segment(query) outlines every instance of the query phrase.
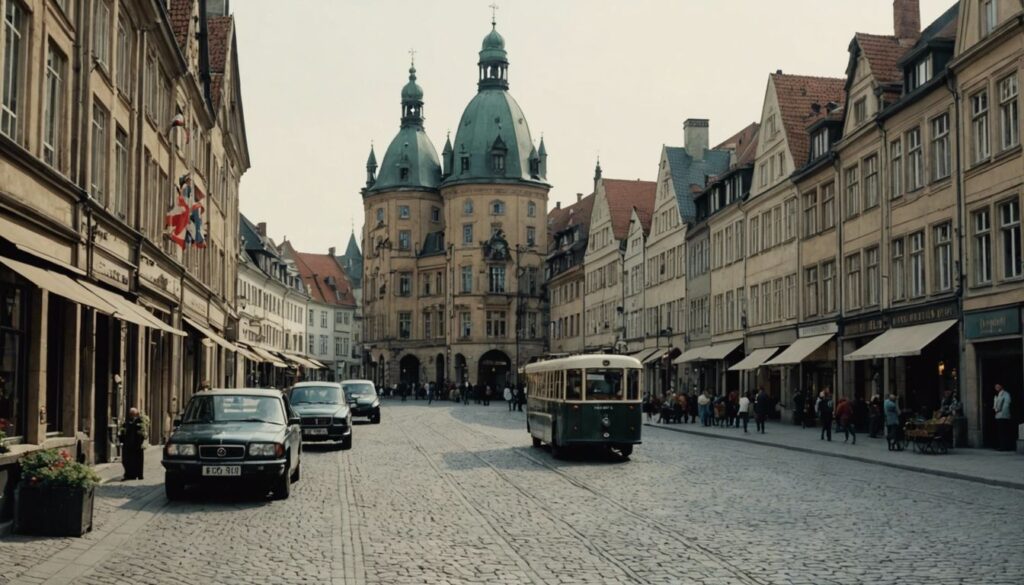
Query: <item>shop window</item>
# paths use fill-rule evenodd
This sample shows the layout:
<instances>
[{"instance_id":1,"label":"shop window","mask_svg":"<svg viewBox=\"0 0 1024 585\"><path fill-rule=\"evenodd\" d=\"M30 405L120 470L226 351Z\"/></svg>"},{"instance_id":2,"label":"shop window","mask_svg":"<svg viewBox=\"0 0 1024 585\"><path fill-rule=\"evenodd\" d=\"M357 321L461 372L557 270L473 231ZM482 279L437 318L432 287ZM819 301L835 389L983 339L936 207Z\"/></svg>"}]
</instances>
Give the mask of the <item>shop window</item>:
<instances>
[{"instance_id":1,"label":"shop window","mask_svg":"<svg viewBox=\"0 0 1024 585\"><path fill-rule=\"evenodd\" d=\"M26 365L27 291L22 287L0 282L0 429L9 439L23 435L25 431Z\"/></svg>"}]
</instances>

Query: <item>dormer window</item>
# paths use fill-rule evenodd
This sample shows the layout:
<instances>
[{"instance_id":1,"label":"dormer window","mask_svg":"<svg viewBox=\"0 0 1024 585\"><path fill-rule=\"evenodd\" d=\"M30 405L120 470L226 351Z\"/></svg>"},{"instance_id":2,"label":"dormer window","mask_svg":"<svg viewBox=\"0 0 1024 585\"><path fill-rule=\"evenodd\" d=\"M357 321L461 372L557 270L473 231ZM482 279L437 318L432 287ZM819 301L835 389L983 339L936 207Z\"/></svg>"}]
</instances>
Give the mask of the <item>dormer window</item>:
<instances>
[{"instance_id":1,"label":"dormer window","mask_svg":"<svg viewBox=\"0 0 1024 585\"><path fill-rule=\"evenodd\" d=\"M913 65L908 77L907 86L908 92L916 89L928 82L931 78L932 72L931 61L931 57L929 54Z\"/></svg>"},{"instance_id":2,"label":"dormer window","mask_svg":"<svg viewBox=\"0 0 1024 585\"><path fill-rule=\"evenodd\" d=\"M997 26L997 0L981 0L981 35L986 36L992 32Z\"/></svg>"},{"instance_id":3,"label":"dormer window","mask_svg":"<svg viewBox=\"0 0 1024 585\"><path fill-rule=\"evenodd\" d=\"M400 170L400 180L404 182L409 180L410 170L408 167L402 167Z\"/></svg>"},{"instance_id":4,"label":"dormer window","mask_svg":"<svg viewBox=\"0 0 1024 585\"><path fill-rule=\"evenodd\" d=\"M462 155L460 158L460 172L464 173L469 171L470 167L469 155Z\"/></svg>"},{"instance_id":5,"label":"dormer window","mask_svg":"<svg viewBox=\"0 0 1024 585\"><path fill-rule=\"evenodd\" d=\"M492 166L495 173L505 173L505 153L494 153L492 156Z\"/></svg>"},{"instance_id":6,"label":"dormer window","mask_svg":"<svg viewBox=\"0 0 1024 585\"><path fill-rule=\"evenodd\" d=\"M812 160L815 160L827 153L829 146L828 128L824 128L814 133L812 140L812 147L811 156Z\"/></svg>"},{"instance_id":7,"label":"dormer window","mask_svg":"<svg viewBox=\"0 0 1024 585\"><path fill-rule=\"evenodd\" d=\"M866 97L862 97L855 101L853 109L854 109L854 120L855 124L859 125L863 123L867 117L866 104Z\"/></svg>"}]
</instances>

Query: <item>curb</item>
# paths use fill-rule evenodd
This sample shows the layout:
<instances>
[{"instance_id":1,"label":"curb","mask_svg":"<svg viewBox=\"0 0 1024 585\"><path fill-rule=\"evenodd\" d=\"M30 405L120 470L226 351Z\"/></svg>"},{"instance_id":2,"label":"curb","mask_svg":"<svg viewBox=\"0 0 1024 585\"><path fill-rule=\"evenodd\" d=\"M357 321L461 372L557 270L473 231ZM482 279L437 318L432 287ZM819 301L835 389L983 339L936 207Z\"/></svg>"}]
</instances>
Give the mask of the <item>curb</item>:
<instances>
[{"instance_id":1,"label":"curb","mask_svg":"<svg viewBox=\"0 0 1024 585\"><path fill-rule=\"evenodd\" d=\"M883 461L860 456L835 453L804 447L767 442L743 437L736 437L683 428L674 428L645 422L644 426L657 429L752 444L849 460L915 472L950 478L998 487L1020 490L1024 491L1024 482L1018 482L974 476L960 473L905 464Z\"/></svg>"},{"instance_id":2,"label":"curb","mask_svg":"<svg viewBox=\"0 0 1024 585\"><path fill-rule=\"evenodd\" d=\"M99 464L92 467L101 478L99 485L103 485L112 482L116 481L123 476L124 471L121 461ZM147 457L155 453L159 460L162 453L163 445L151 445L144 450Z\"/></svg>"}]
</instances>

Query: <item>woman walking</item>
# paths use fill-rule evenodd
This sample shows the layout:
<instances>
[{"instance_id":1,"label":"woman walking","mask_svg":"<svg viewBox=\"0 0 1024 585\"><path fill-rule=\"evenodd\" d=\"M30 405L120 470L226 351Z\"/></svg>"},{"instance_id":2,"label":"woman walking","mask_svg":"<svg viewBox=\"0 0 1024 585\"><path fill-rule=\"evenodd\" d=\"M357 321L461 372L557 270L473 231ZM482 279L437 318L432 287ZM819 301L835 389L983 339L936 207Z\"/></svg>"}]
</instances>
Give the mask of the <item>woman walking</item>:
<instances>
[{"instance_id":1,"label":"woman walking","mask_svg":"<svg viewBox=\"0 0 1024 585\"><path fill-rule=\"evenodd\" d=\"M739 398L738 411L738 415L741 422L744 434L748 433L748 427L751 405L751 399L745 394Z\"/></svg>"},{"instance_id":2,"label":"woman walking","mask_svg":"<svg viewBox=\"0 0 1024 585\"><path fill-rule=\"evenodd\" d=\"M851 435L853 439L852 444L856 445L856 434L854 422L854 410L851 402L845 398L841 398L836 409L836 418L838 419L840 427L844 429L844 443L849 442Z\"/></svg>"}]
</instances>

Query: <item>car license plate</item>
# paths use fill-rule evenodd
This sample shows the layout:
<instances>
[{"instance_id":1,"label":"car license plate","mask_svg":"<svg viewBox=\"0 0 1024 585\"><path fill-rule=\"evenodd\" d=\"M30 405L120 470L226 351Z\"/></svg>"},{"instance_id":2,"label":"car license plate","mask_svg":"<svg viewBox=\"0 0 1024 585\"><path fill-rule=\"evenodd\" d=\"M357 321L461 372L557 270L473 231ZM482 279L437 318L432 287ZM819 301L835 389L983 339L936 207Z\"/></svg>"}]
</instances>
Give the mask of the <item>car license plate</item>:
<instances>
[{"instance_id":1,"label":"car license plate","mask_svg":"<svg viewBox=\"0 0 1024 585\"><path fill-rule=\"evenodd\" d=\"M324 428L311 428L309 429L305 429L305 434L312 435L328 435L328 429Z\"/></svg>"},{"instance_id":2,"label":"car license plate","mask_svg":"<svg viewBox=\"0 0 1024 585\"><path fill-rule=\"evenodd\" d=\"M241 476L241 466L233 465L231 466L204 466L202 469L202 476L221 477Z\"/></svg>"}]
</instances>

